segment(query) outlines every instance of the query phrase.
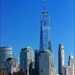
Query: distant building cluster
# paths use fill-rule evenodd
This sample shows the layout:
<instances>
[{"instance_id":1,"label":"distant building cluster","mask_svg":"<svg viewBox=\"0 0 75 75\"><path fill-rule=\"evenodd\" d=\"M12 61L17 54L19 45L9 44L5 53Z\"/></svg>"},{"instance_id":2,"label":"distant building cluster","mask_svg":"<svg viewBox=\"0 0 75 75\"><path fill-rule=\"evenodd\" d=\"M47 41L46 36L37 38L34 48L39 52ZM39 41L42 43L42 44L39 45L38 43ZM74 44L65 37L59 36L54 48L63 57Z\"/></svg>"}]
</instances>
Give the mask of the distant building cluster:
<instances>
[{"instance_id":1,"label":"distant building cluster","mask_svg":"<svg viewBox=\"0 0 75 75\"><path fill-rule=\"evenodd\" d=\"M19 71L19 67L20 67L17 59L15 58L14 57L13 50L12 52L12 47L0 47L0 66L6 73L11 74L14 72L18 72Z\"/></svg>"},{"instance_id":2,"label":"distant building cluster","mask_svg":"<svg viewBox=\"0 0 75 75\"><path fill-rule=\"evenodd\" d=\"M15 57L14 59L14 54L12 50L12 47L0 47L0 66L7 74L8 72L8 75L12 74L13 75L14 72L22 71L23 72L27 75L75 75L75 63L74 58L72 54L70 54L68 62L68 66L65 66L64 63L64 56L65 58L64 54L65 50L64 52L64 46L63 44L59 44L58 51L58 74L56 73L56 69L54 65L54 55L52 51L52 46L50 32L50 17L49 13L46 10L46 0L44 0L44 12L42 12L41 17L41 21L40 36L40 46L39 50L33 50L31 47L27 46L21 49L20 56L20 65L17 59Z\"/></svg>"},{"instance_id":3,"label":"distant building cluster","mask_svg":"<svg viewBox=\"0 0 75 75\"><path fill-rule=\"evenodd\" d=\"M54 66L54 56L52 52L48 49L44 50L33 50L31 47L27 46L21 49L20 56L20 65L18 62L16 58L15 59L13 55L12 47L0 47L0 67L9 75L14 73L15 72L21 71L25 73L27 74L25 75L75 75L75 63L74 58L72 54L69 55L68 64L68 66L65 66L64 63L64 56L65 58L64 54L65 50L64 52L64 46L63 44L59 44L58 51L58 74L56 74L56 68Z\"/></svg>"},{"instance_id":4,"label":"distant building cluster","mask_svg":"<svg viewBox=\"0 0 75 75\"><path fill-rule=\"evenodd\" d=\"M58 71L60 72L57 72L61 75L75 75L75 64L74 57L71 53L69 56L68 62L68 66L65 66L64 63L64 51L65 53L63 44L59 44L58 53Z\"/></svg>"}]
</instances>

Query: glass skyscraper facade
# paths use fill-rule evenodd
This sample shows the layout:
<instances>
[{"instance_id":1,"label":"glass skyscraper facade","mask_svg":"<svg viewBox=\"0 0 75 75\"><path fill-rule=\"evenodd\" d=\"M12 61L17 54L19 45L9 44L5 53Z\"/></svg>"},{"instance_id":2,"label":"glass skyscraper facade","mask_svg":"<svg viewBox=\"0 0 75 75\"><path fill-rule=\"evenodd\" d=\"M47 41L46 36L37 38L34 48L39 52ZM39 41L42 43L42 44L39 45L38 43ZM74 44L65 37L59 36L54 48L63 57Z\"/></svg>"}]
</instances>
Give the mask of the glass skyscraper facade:
<instances>
[{"instance_id":1,"label":"glass skyscraper facade","mask_svg":"<svg viewBox=\"0 0 75 75\"><path fill-rule=\"evenodd\" d=\"M32 70L34 70L35 66L35 55L34 51L31 47L27 46L24 48L22 48L20 55L20 70L27 73L27 75L29 74L32 75L32 73L33 75Z\"/></svg>"},{"instance_id":2,"label":"glass skyscraper facade","mask_svg":"<svg viewBox=\"0 0 75 75\"><path fill-rule=\"evenodd\" d=\"M51 44L50 31L50 16L48 12L44 11L43 13L42 11L41 18L41 24L40 37L40 50L50 49L48 50L52 51Z\"/></svg>"},{"instance_id":3,"label":"glass skyscraper facade","mask_svg":"<svg viewBox=\"0 0 75 75\"><path fill-rule=\"evenodd\" d=\"M50 67L47 69L50 70L50 68L55 70L54 67L54 56L52 51L51 40L51 36L50 29L51 31L50 24L50 15L46 10L46 0L44 0L44 12L42 12L41 17L41 23L40 36L40 52L43 52L41 51L46 52L49 54L50 59L47 61L50 61L49 65L50 63ZM41 62L46 62L44 61L46 60L42 61L43 58L44 60L45 58L45 56L42 56L42 59L39 60L42 60L38 62L40 63L38 64L42 63L42 65L45 65L45 64ZM40 67L41 65L39 65L39 71L40 69ZM46 69L45 72L47 73ZM40 54L39 57L40 58ZM41 73L40 75L42 75ZM43 67L43 69L44 69L44 68ZM52 73L52 72L51 71L51 73Z\"/></svg>"},{"instance_id":4,"label":"glass skyscraper facade","mask_svg":"<svg viewBox=\"0 0 75 75\"><path fill-rule=\"evenodd\" d=\"M2 67L5 71L6 65L7 64L5 64L7 59L9 58L13 58L13 54L12 47L0 47L0 67Z\"/></svg>"}]
</instances>

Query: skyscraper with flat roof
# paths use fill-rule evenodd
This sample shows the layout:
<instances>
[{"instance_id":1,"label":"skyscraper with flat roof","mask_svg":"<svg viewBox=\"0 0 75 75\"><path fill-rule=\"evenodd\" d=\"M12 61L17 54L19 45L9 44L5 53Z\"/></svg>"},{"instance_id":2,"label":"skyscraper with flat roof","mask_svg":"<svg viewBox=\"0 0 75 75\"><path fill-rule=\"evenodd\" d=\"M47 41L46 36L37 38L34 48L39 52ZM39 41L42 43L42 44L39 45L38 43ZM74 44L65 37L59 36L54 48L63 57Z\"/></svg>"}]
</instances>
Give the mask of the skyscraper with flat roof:
<instances>
[{"instance_id":1,"label":"skyscraper with flat roof","mask_svg":"<svg viewBox=\"0 0 75 75\"><path fill-rule=\"evenodd\" d=\"M26 47L21 49L20 58L20 70L27 73L25 74L28 75L36 75L34 74L33 73L33 72L35 68L35 55L34 51L31 47L27 46Z\"/></svg>"},{"instance_id":2,"label":"skyscraper with flat roof","mask_svg":"<svg viewBox=\"0 0 75 75\"><path fill-rule=\"evenodd\" d=\"M50 49L48 50L52 51L51 45L50 32L50 16L48 12L46 10L46 0L44 0L44 10L41 15L41 24L40 37L40 50Z\"/></svg>"},{"instance_id":3,"label":"skyscraper with flat roof","mask_svg":"<svg viewBox=\"0 0 75 75\"><path fill-rule=\"evenodd\" d=\"M40 51L39 60L39 75L52 75L50 74L51 72L50 67L51 69L51 62L50 64L51 60L50 62L51 55L50 57L51 53L48 53L51 51L46 50L44 51Z\"/></svg>"},{"instance_id":4,"label":"skyscraper with flat roof","mask_svg":"<svg viewBox=\"0 0 75 75\"><path fill-rule=\"evenodd\" d=\"M2 67L5 71L6 65L5 64L7 59L9 58L13 58L13 54L12 47L0 47L0 67Z\"/></svg>"},{"instance_id":5,"label":"skyscraper with flat roof","mask_svg":"<svg viewBox=\"0 0 75 75\"><path fill-rule=\"evenodd\" d=\"M48 50L40 51L39 56L39 75L55 75L56 72L54 66L54 61L52 60L53 58L52 59L53 55L51 51L50 53L50 50L46 49Z\"/></svg>"}]
</instances>

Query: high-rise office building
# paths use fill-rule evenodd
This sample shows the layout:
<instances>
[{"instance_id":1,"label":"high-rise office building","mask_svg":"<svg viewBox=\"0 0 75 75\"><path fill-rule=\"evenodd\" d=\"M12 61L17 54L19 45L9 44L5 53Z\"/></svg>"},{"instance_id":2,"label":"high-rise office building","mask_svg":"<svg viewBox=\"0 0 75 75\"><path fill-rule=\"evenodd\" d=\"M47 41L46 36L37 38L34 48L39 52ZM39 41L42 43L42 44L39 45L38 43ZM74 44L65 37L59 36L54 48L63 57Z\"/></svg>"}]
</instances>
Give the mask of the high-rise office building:
<instances>
[{"instance_id":1,"label":"high-rise office building","mask_svg":"<svg viewBox=\"0 0 75 75\"><path fill-rule=\"evenodd\" d=\"M9 58L13 58L13 54L12 47L0 47L0 67L1 67L5 70L6 70L6 66L5 63L6 65L6 60Z\"/></svg>"},{"instance_id":2,"label":"high-rise office building","mask_svg":"<svg viewBox=\"0 0 75 75\"><path fill-rule=\"evenodd\" d=\"M69 55L68 66L70 66L72 70L71 72L72 74L70 75L74 75L74 58L72 54Z\"/></svg>"},{"instance_id":3,"label":"high-rise office building","mask_svg":"<svg viewBox=\"0 0 75 75\"><path fill-rule=\"evenodd\" d=\"M32 73L34 73L35 65L35 55L34 51L31 47L27 46L24 48L22 48L20 55L20 70L27 73L25 74L28 75L36 75Z\"/></svg>"},{"instance_id":4,"label":"high-rise office building","mask_svg":"<svg viewBox=\"0 0 75 75\"><path fill-rule=\"evenodd\" d=\"M41 15L41 24L40 37L40 50L39 54L40 52L39 61L39 75L54 75L55 74L54 61L54 56L52 52L51 42L50 29L50 15L46 10L46 0L44 0L44 10ZM49 56L46 56L46 54L49 54ZM46 62L44 61L47 60ZM49 52L46 52L47 51ZM45 70L45 68L46 68L46 69ZM41 71L41 69L42 69L42 70Z\"/></svg>"},{"instance_id":5,"label":"high-rise office building","mask_svg":"<svg viewBox=\"0 0 75 75\"><path fill-rule=\"evenodd\" d=\"M72 54L69 55L68 66L74 67L74 58Z\"/></svg>"},{"instance_id":6,"label":"high-rise office building","mask_svg":"<svg viewBox=\"0 0 75 75\"><path fill-rule=\"evenodd\" d=\"M39 60L39 75L50 75L50 67L51 69L50 60L50 53L49 52L51 51L47 52L47 50L43 51L40 51Z\"/></svg>"},{"instance_id":7,"label":"high-rise office building","mask_svg":"<svg viewBox=\"0 0 75 75\"><path fill-rule=\"evenodd\" d=\"M52 63L52 55L53 57L52 52L49 51L51 50L46 49L48 50L40 51L39 56L39 75L55 75L55 69Z\"/></svg>"},{"instance_id":8,"label":"high-rise office building","mask_svg":"<svg viewBox=\"0 0 75 75\"><path fill-rule=\"evenodd\" d=\"M58 73L61 75L63 75L63 71L64 63L64 45L63 44L59 44L58 53Z\"/></svg>"},{"instance_id":9,"label":"high-rise office building","mask_svg":"<svg viewBox=\"0 0 75 75\"><path fill-rule=\"evenodd\" d=\"M44 12L42 12L41 17L41 23L40 36L40 50L44 50L49 49L51 52L52 50L51 45L50 32L50 16L48 12L46 10L46 0L44 0Z\"/></svg>"}]
</instances>

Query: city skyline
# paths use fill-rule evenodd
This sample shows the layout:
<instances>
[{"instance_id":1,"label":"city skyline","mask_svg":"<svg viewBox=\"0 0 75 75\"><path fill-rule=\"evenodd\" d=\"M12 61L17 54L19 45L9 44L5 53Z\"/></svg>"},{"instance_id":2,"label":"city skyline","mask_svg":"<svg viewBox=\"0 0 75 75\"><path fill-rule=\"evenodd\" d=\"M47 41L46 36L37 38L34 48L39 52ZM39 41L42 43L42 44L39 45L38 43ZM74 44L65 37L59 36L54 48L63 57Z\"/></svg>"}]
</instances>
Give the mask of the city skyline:
<instances>
[{"instance_id":1,"label":"city skyline","mask_svg":"<svg viewBox=\"0 0 75 75\"><path fill-rule=\"evenodd\" d=\"M31 46L35 50L35 49L39 49L39 44L40 43L39 40L40 40L40 15L43 10L43 0L42 1L39 1L39 4L38 3L36 3L36 1L34 1L33 0L30 3L32 2L32 4L29 4L29 2L28 1L23 1L23 2L19 0L19 1L10 1L8 0L8 1L1 1L1 14L2 16L1 16L1 46L13 46L13 51L14 51L15 57L18 59L19 59L19 54L22 47L23 47L27 45ZM50 21L51 22L51 39L52 39L52 49L54 54L54 57L56 57L55 59L55 65L57 64L58 62L57 62L57 58L59 58L57 57L58 54L57 53L58 52L58 45L59 43L63 43L65 47L65 54L66 56L65 57L66 57L66 59L67 59L66 62L67 62L68 59L68 56L72 52L73 53L74 52L74 45L73 44L74 44L74 37L73 36L74 36L74 22L73 22L73 18L74 18L74 13L73 13L74 10L72 9L73 8L73 5L72 4L74 3L72 1L70 2L70 1L68 1L69 3L67 3L67 2L63 1L64 4L61 5L61 6L60 5L62 3L62 1L60 1L60 4L59 3L55 3L54 1L52 2L52 1L47 0L47 6L49 6L47 7L47 10L50 13L50 20L52 20ZM59 11L61 8L63 8L63 7L68 7L63 9L63 10L60 11L61 13L59 13ZM52 4L56 4L57 5L57 7L55 7L55 6L52 8L53 5ZM71 5L70 6L71 8L69 8L69 4L71 3ZM24 4L25 3L27 2L28 4L26 5ZM66 13L63 10L66 10ZM19 5L20 3L21 2L21 5ZM27 7L27 6L30 6L30 7ZM56 8L56 9L53 9L53 8ZM65 28L68 27L67 29ZM66 3L68 4L66 5ZM33 5L34 3L35 5ZM58 6L60 6L59 8ZM32 10L32 12L30 12ZM61 26L59 24L61 24ZM65 27L65 25L67 26ZM57 7L58 7L58 10ZM67 66L67 63L66 63ZM23 3L23 2L25 2ZM16 5L16 4L18 4ZM34 6L36 6L34 7ZM42 6L40 7L40 6ZM51 7L49 8L49 7ZM30 9L30 8L32 8ZM33 9L33 8L35 8ZM24 9L26 9L24 10ZM34 10L34 9L36 9ZM20 10L22 10L20 11ZM35 11L36 10L36 12ZM55 11L57 11L55 12ZM67 14L67 13L69 13ZM65 15L65 17L64 16ZM32 19L32 18L34 18ZM36 20L35 19L36 18ZM61 19L61 18L63 18ZM34 22L34 21L36 21ZM69 26L71 26L69 27ZM9 31L10 30L10 32ZM33 31L33 30L35 30ZM25 40L25 39L27 39ZM32 41L33 40L33 42ZM57 68L57 67L55 66ZM59 1L59 0L58 0ZM36 4L35 3L36 3ZM41 3L41 4L40 3ZM50 3L50 4L49 3ZM52 3L52 4L51 3ZM51 5L50 4L51 4ZM57 4L58 4L58 5ZM32 5L33 5L33 6ZM65 5L65 6L64 5ZM21 9L22 8L22 9ZM68 8L69 8L69 9ZM57 9L57 10L56 9ZM66 9L67 9L67 10ZM19 12L18 12L19 11ZM22 12L21 12L22 11ZM62 12L63 11L63 12ZM70 19L71 18L71 19ZM64 19L64 20L63 19ZM56 21L55 21L56 20ZM60 22L59 22L60 21ZM72 22L73 22L73 23ZM31 25L30 25L31 24ZM11 26L10 26L11 25ZM62 29L61 28L62 28ZM35 31L35 32L34 32ZM60 32L60 33L59 32ZM59 34L58 34L59 33ZM36 35L37 34L37 35ZM67 37L68 37L68 38ZM72 49L72 50L71 50ZM17 54L17 55L16 55ZM74 54L73 54L74 55Z\"/></svg>"}]
</instances>

